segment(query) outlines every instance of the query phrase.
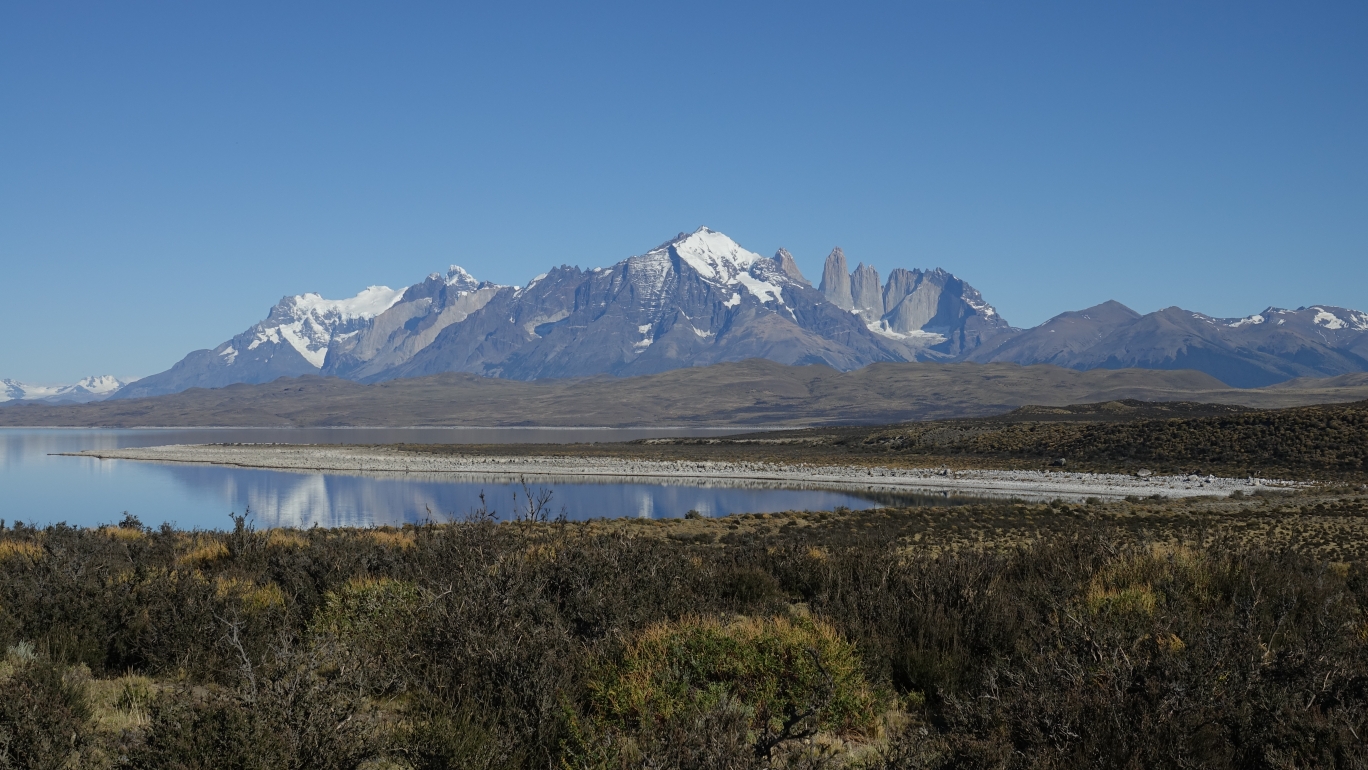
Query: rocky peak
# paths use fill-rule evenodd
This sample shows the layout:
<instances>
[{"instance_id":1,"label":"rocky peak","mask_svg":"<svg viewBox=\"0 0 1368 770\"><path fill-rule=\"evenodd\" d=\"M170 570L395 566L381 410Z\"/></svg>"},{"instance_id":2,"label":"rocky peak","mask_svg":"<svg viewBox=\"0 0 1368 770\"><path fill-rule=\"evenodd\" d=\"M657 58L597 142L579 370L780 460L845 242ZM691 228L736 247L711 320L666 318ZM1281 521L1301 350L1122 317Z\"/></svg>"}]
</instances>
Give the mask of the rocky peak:
<instances>
[{"instance_id":1,"label":"rocky peak","mask_svg":"<svg viewBox=\"0 0 1368 770\"><path fill-rule=\"evenodd\" d=\"M836 246L826 259L819 290L829 302L845 310L853 309L850 277L845 256L841 248Z\"/></svg>"},{"instance_id":2,"label":"rocky peak","mask_svg":"<svg viewBox=\"0 0 1368 770\"><path fill-rule=\"evenodd\" d=\"M811 285L802 274L790 252L781 247L776 253L774 259L779 271L798 283L807 286Z\"/></svg>"},{"instance_id":3,"label":"rocky peak","mask_svg":"<svg viewBox=\"0 0 1368 770\"><path fill-rule=\"evenodd\" d=\"M458 291L473 291L480 286L480 282L460 266L451 265L445 277L444 281L447 286L455 288Z\"/></svg>"},{"instance_id":4,"label":"rocky peak","mask_svg":"<svg viewBox=\"0 0 1368 770\"><path fill-rule=\"evenodd\" d=\"M879 275L876 269L861 262L851 276L851 295L853 307L867 323L877 322L884 314L884 306Z\"/></svg>"}]
</instances>

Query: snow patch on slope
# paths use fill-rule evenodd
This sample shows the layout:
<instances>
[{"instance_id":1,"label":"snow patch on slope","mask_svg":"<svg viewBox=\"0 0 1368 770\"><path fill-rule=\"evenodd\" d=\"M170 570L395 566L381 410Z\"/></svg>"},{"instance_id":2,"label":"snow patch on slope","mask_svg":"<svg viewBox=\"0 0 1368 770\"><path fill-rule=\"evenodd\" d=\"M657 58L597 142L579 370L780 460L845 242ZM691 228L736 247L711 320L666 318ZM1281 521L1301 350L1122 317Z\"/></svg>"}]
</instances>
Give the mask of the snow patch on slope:
<instances>
[{"instance_id":1,"label":"snow patch on slope","mask_svg":"<svg viewBox=\"0 0 1368 770\"><path fill-rule=\"evenodd\" d=\"M738 283L763 302L775 301L783 305L782 289L774 284L756 278L748 273L739 273L734 280Z\"/></svg>"},{"instance_id":2,"label":"snow patch on slope","mask_svg":"<svg viewBox=\"0 0 1368 770\"><path fill-rule=\"evenodd\" d=\"M1319 307L1313 307L1312 309L1317 311L1316 315L1313 321L1314 324L1323 326L1328 329L1337 330L1346 328L1347 324L1337 316Z\"/></svg>"},{"instance_id":3,"label":"snow patch on slope","mask_svg":"<svg viewBox=\"0 0 1368 770\"><path fill-rule=\"evenodd\" d=\"M996 309L988 303L965 297L964 302L982 317L987 318L997 315Z\"/></svg>"},{"instance_id":4,"label":"snow patch on slope","mask_svg":"<svg viewBox=\"0 0 1368 770\"><path fill-rule=\"evenodd\" d=\"M644 350L654 343L651 324L638 325L638 333L645 335L644 339L634 343L633 347L640 351Z\"/></svg>"},{"instance_id":5,"label":"snow patch on slope","mask_svg":"<svg viewBox=\"0 0 1368 770\"><path fill-rule=\"evenodd\" d=\"M905 332L898 332L890 329L886 321L881 321L865 324L870 331L888 338L903 341L912 341L929 345L938 344L946 340L946 336L936 333L928 332L918 329Z\"/></svg>"}]
</instances>

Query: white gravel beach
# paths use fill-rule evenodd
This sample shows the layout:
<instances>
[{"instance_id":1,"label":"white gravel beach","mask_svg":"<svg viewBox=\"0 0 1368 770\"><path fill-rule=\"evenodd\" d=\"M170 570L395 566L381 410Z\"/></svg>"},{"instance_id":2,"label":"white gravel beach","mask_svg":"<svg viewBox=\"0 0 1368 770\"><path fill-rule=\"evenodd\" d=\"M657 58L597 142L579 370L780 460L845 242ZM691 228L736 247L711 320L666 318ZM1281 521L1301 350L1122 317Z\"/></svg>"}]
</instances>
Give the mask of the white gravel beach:
<instances>
[{"instance_id":1,"label":"white gravel beach","mask_svg":"<svg viewBox=\"0 0 1368 770\"><path fill-rule=\"evenodd\" d=\"M1227 496L1236 491L1251 492L1263 488L1294 489L1302 484L1279 480L1184 476L1136 476L1055 471L954 470L936 468L904 469L700 461L657 461L553 455L530 457L470 456L440 456L380 447L247 445L177 445L137 448L89 450L73 455L118 460L207 464L301 472L377 475L406 474L466 474L592 481L636 479L696 483L757 483L878 491L943 492L982 496L1080 499L1093 496L1108 498L1160 495L1166 497Z\"/></svg>"}]
</instances>

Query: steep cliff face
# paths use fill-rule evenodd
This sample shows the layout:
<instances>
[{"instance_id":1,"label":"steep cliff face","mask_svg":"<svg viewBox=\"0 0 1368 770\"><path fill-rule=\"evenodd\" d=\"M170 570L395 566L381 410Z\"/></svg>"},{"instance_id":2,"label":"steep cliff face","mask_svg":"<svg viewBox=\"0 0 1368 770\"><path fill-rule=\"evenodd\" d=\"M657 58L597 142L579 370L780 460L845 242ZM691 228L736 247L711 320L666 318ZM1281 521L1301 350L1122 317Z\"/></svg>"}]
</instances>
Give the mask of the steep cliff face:
<instances>
[{"instance_id":1,"label":"steep cliff face","mask_svg":"<svg viewBox=\"0 0 1368 770\"><path fill-rule=\"evenodd\" d=\"M835 247L826 258L819 290L827 301L844 310L850 310L854 307L852 299L851 281L844 253L840 247Z\"/></svg>"},{"instance_id":2,"label":"steep cliff face","mask_svg":"<svg viewBox=\"0 0 1368 770\"><path fill-rule=\"evenodd\" d=\"M879 321L885 313L879 274L875 268L860 263L850 278L852 308L867 324Z\"/></svg>"},{"instance_id":3,"label":"steep cliff face","mask_svg":"<svg viewBox=\"0 0 1368 770\"><path fill-rule=\"evenodd\" d=\"M877 269L861 263L852 274L845 274L846 258L841 249L835 249L827 259L823 271L822 293L828 301L857 315L870 330L900 344L909 360L945 359L961 356L988 343L998 344L1017 333L974 288L955 276L939 268L929 271L894 268L882 287Z\"/></svg>"}]
</instances>

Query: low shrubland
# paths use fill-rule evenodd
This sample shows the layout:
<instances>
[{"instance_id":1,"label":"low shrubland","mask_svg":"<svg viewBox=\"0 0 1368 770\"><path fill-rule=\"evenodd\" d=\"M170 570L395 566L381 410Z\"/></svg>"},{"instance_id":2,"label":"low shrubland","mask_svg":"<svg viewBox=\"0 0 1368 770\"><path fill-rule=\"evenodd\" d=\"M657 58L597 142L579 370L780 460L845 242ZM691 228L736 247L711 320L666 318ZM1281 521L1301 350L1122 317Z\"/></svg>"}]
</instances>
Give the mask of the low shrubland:
<instances>
[{"instance_id":1,"label":"low shrubland","mask_svg":"<svg viewBox=\"0 0 1368 770\"><path fill-rule=\"evenodd\" d=\"M655 438L633 442L568 445L509 444L478 446L453 444L397 445L392 448L420 455L610 457L649 460L715 461L878 466L1016 469L1058 469L1113 473L1191 474L1368 483L1368 402L1258 410L1205 404L1174 404L1122 401L1057 408L1026 407L997 417L937 420L890 425L828 427L716 437Z\"/></svg>"},{"instance_id":2,"label":"low shrubland","mask_svg":"<svg viewBox=\"0 0 1368 770\"><path fill-rule=\"evenodd\" d=\"M915 424L879 429L844 441L863 449L898 454L931 454L999 459L1046 460L1064 458L1077 468L1088 470L1133 470L1143 467L1159 473L1211 472L1224 475L1293 478L1358 479L1368 476L1368 402L1270 410L1252 410L1205 417L1148 418L1119 421L1081 419L1041 421L1034 412L994 419Z\"/></svg>"},{"instance_id":3,"label":"low shrubland","mask_svg":"<svg viewBox=\"0 0 1368 770\"><path fill-rule=\"evenodd\" d=\"M150 530L132 520L104 529L8 527L0 537L0 768L503 768L1360 767L1368 762L1368 575L1359 544L1343 544L1332 559L1315 542L1244 537L1224 524L1269 507L1264 500L1203 519L1192 506L1140 503L927 509L657 522L497 524L486 521L375 530L254 531L245 520L226 533ZM1361 498L1288 497L1280 520L1295 529L1300 516L1363 519ZM973 519L978 533L929 526L935 517ZM1018 536L993 538L1008 519L1038 523ZM1108 510L1144 524L1122 527Z\"/></svg>"}]
</instances>

